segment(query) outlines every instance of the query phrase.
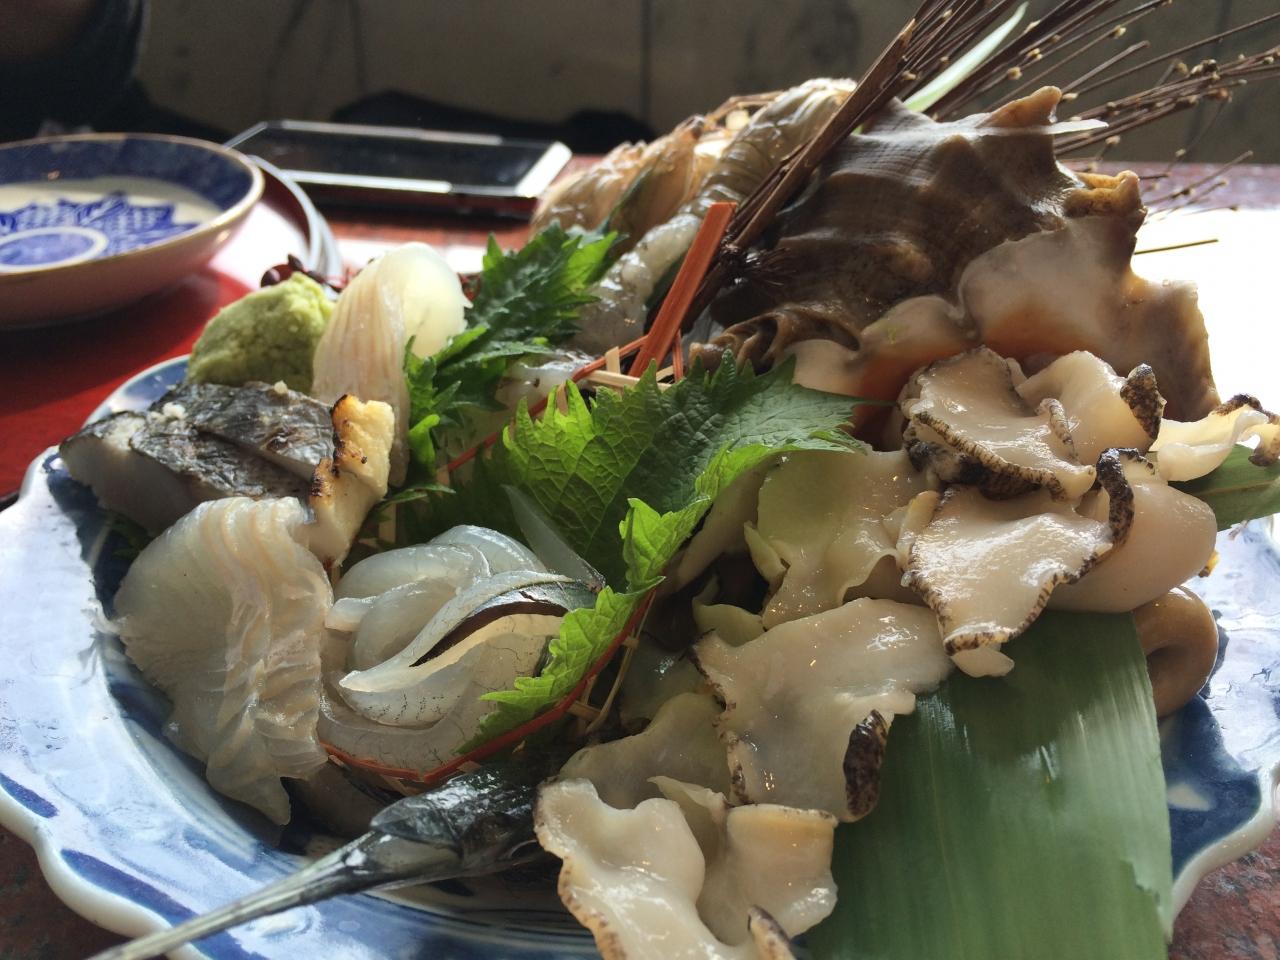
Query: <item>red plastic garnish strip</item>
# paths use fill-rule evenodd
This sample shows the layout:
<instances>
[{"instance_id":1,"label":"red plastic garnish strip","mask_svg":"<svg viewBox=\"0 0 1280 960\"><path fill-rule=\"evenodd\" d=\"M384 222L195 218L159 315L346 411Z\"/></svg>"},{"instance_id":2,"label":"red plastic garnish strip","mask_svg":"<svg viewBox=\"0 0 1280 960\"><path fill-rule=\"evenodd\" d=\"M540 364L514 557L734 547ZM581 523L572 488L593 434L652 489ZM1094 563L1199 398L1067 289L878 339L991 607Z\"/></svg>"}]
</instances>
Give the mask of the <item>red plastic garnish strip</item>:
<instances>
[{"instance_id":1,"label":"red plastic garnish strip","mask_svg":"<svg viewBox=\"0 0 1280 960\"><path fill-rule=\"evenodd\" d=\"M691 244L679 271L645 339L645 345L633 361L630 370L632 376L641 375L652 361L661 361L671 350L686 314L712 261L736 208L736 204L731 202L718 202L711 204Z\"/></svg>"}]
</instances>

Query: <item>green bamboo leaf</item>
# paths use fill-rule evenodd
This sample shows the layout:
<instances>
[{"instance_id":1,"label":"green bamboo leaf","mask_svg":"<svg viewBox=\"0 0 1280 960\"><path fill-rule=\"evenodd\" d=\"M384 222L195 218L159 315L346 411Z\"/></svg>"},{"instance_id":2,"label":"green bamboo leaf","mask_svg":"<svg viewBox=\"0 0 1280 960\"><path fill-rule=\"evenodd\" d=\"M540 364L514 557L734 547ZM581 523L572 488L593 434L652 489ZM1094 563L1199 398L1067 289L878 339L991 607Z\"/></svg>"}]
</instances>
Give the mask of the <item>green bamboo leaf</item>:
<instances>
[{"instance_id":1,"label":"green bamboo leaf","mask_svg":"<svg viewBox=\"0 0 1280 960\"><path fill-rule=\"evenodd\" d=\"M1249 462L1253 450L1237 444L1222 465L1204 477L1173 485L1211 505L1215 513L1220 531L1242 522L1280 513L1280 463L1262 468Z\"/></svg>"},{"instance_id":2,"label":"green bamboo leaf","mask_svg":"<svg viewBox=\"0 0 1280 960\"><path fill-rule=\"evenodd\" d=\"M1170 833L1152 695L1132 619L1129 615L1047 614L1009 648L1017 667L1005 678L954 677L892 725L879 805L868 818L838 830L834 869L841 896L835 914L809 935L814 960L1013 960L1164 960L1172 913Z\"/></svg>"}]
</instances>

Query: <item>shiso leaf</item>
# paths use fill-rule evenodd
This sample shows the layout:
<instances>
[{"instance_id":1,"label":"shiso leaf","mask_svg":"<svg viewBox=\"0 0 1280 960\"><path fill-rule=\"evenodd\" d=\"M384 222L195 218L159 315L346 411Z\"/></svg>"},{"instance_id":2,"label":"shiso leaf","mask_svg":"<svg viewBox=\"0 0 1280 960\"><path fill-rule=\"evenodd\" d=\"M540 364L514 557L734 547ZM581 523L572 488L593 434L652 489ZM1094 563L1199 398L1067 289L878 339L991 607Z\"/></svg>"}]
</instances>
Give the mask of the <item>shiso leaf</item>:
<instances>
[{"instance_id":1,"label":"shiso leaf","mask_svg":"<svg viewBox=\"0 0 1280 960\"><path fill-rule=\"evenodd\" d=\"M569 694L588 668L603 654L717 497L740 474L772 456L799 448L850 451L861 446L839 431L856 401L793 385L789 363L761 376L727 358L713 373L695 365L688 377L664 391L657 384L653 365L636 385L618 394L603 390L591 404L570 384L563 412L553 406L537 421L523 407L488 461L478 464L476 475L452 497L434 499L435 523L441 529L463 521L510 528L513 524L507 486L528 497L564 541L613 586L603 589L594 608L568 614L539 676L517 679L512 689L485 695L500 708L486 719L474 742L479 743L521 725Z\"/></svg>"},{"instance_id":2,"label":"shiso leaf","mask_svg":"<svg viewBox=\"0 0 1280 960\"><path fill-rule=\"evenodd\" d=\"M579 308L595 299L587 291L609 266L609 253L616 237L612 234L568 233L554 223L517 251L504 253L491 236L474 300L467 314L467 327L430 358L418 359L407 345L403 368L410 395L410 450L420 473L434 472L439 429L457 426L465 409L501 409L492 396L510 364L520 357L552 353L553 345L576 332Z\"/></svg>"},{"instance_id":3,"label":"shiso leaf","mask_svg":"<svg viewBox=\"0 0 1280 960\"><path fill-rule=\"evenodd\" d=\"M1173 485L1210 505L1216 514L1219 531L1243 522L1280 512L1280 463L1261 468L1249 461L1253 451L1242 445L1236 445L1222 465L1203 477Z\"/></svg>"},{"instance_id":4,"label":"shiso leaf","mask_svg":"<svg viewBox=\"0 0 1280 960\"><path fill-rule=\"evenodd\" d=\"M868 818L838 830L834 870L841 894L835 913L808 936L814 960L982 960L1030 957L1042 960L1163 960L1172 920L1170 833L1156 722L1145 662L1130 615L1045 613L1025 635L1009 646L1017 667L1005 678L954 677L893 724L878 807Z\"/></svg>"}]
</instances>

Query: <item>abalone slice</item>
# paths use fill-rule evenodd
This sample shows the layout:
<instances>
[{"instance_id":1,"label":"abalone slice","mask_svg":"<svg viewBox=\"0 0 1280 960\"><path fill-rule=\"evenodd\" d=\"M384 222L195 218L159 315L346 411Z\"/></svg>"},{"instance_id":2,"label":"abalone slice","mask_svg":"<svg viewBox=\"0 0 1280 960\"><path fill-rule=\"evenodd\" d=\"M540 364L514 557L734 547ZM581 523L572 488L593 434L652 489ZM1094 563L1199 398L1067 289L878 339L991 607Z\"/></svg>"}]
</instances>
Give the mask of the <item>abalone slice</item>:
<instances>
[{"instance_id":1,"label":"abalone slice","mask_svg":"<svg viewBox=\"0 0 1280 960\"><path fill-rule=\"evenodd\" d=\"M1062 585L1054 593L1049 605L1055 608L1104 612L1127 612L1156 599L1204 570L1212 558L1217 532L1216 518L1212 508L1201 500L1168 485L1151 463L1131 451L1115 451L1113 455L1121 462L1125 480L1132 491L1132 523L1127 537L1106 556L1105 561L1086 573L1078 582ZM1110 497L1105 491L1087 497L1080 510L1103 522L1110 508Z\"/></svg>"},{"instance_id":2,"label":"abalone slice","mask_svg":"<svg viewBox=\"0 0 1280 960\"><path fill-rule=\"evenodd\" d=\"M990 497L1011 497L1041 487L1058 500L1073 500L1082 495L1094 482L1095 468L1081 464L1075 455L1071 433L1061 406L1055 399L1044 400L1034 412L1015 391L1012 369L1007 361L989 349L981 347L955 357L935 362L918 372L906 383L898 407L908 423L902 440L912 462L921 468L928 466L945 482L975 485Z\"/></svg>"},{"instance_id":3,"label":"abalone slice","mask_svg":"<svg viewBox=\"0 0 1280 960\"><path fill-rule=\"evenodd\" d=\"M878 798L879 766L891 717L914 710L915 696L936 686L951 670L934 617L927 609L886 600L858 599L833 610L778 625L740 647L732 647L713 633L695 645L696 661L726 707L716 724L727 746L736 799L824 810L848 822L869 813Z\"/></svg>"},{"instance_id":4,"label":"abalone slice","mask_svg":"<svg viewBox=\"0 0 1280 960\"><path fill-rule=\"evenodd\" d=\"M1099 459L1098 478L1108 494L1105 519L1077 510L1072 503L1053 499L1047 488L1006 500L990 500L975 487L955 486L944 492L932 521L913 540L905 579L937 615L946 649L961 669L972 675L1003 674L1013 665L997 648L1022 632L1037 618L1056 586L1078 580L1128 534L1133 515L1133 496L1118 458L1110 453Z\"/></svg>"},{"instance_id":5,"label":"abalone slice","mask_svg":"<svg viewBox=\"0 0 1280 960\"><path fill-rule=\"evenodd\" d=\"M1168 481L1191 480L1205 475L1218 467L1226 458L1235 444L1257 436L1260 442L1250 460L1258 466L1273 465L1280 457L1280 417L1263 409L1256 398L1240 394L1218 406L1202 419L1194 422L1163 421L1150 451L1155 455L1160 474Z\"/></svg>"},{"instance_id":6,"label":"abalone slice","mask_svg":"<svg viewBox=\"0 0 1280 960\"><path fill-rule=\"evenodd\" d=\"M746 942L736 945L720 941L699 915L697 905L707 878L707 860L678 803L668 799L649 799L630 810L617 810L602 802L588 780L566 780L542 786L535 812L535 832L542 847L563 861L558 884L559 896L573 916L591 931L604 960L694 960L790 960L792 956L784 929L761 907L753 905L739 921L739 932L746 932ZM782 895L803 896L803 891L787 891L788 876L779 871L772 874ZM771 852L785 843L785 839L771 841Z\"/></svg>"},{"instance_id":7,"label":"abalone slice","mask_svg":"<svg viewBox=\"0 0 1280 960\"><path fill-rule=\"evenodd\" d=\"M1156 437L1164 404L1151 368L1145 364L1135 367L1126 378L1119 377L1111 367L1093 354L1083 351L1074 351L1060 358L1016 387L1017 393L1033 408L1048 398L1060 401L1067 418L1076 455L1082 463L1095 463L1106 449L1121 448L1145 451Z\"/></svg>"},{"instance_id":8,"label":"abalone slice","mask_svg":"<svg viewBox=\"0 0 1280 960\"><path fill-rule=\"evenodd\" d=\"M761 546L766 544L772 553L761 565L762 574L775 570L774 556L785 570L762 614L765 628L840 606L848 590L864 583L879 560L894 555L896 537L885 528L884 518L933 485L925 474L914 468L904 451L839 453L810 451L791 454L768 475L760 489L756 530L760 537L752 539L754 555L763 555Z\"/></svg>"},{"instance_id":9,"label":"abalone slice","mask_svg":"<svg viewBox=\"0 0 1280 960\"><path fill-rule=\"evenodd\" d=\"M724 792L729 790L729 776L724 747L719 740L712 722L721 710L710 694L689 692L677 695L662 706L648 727L641 733L609 742L586 747L574 754L562 769L562 777L589 779L605 803L618 808L630 808L649 798L660 796L659 790L650 782L653 777L663 776Z\"/></svg>"}]
</instances>

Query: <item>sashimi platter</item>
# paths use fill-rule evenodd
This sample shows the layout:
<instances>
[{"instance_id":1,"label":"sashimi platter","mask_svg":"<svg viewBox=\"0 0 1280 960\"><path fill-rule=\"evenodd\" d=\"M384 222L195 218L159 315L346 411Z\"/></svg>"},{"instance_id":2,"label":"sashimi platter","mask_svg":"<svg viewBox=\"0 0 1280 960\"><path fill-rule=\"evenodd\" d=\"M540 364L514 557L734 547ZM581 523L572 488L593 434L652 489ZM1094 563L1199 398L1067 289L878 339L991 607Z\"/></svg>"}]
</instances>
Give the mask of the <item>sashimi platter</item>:
<instances>
[{"instance_id":1,"label":"sashimi platter","mask_svg":"<svg viewBox=\"0 0 1280 960\"><path fill-rule=\"evenodd\" d=\"M1034 83L1040 68L1162 4L1067 0L1034 23L1013 2L927 2L859 80L821 79L731 102L647 144L627 144L549 189L522 249L488 248L481 273L461 278L425 243L398 246L341 280L289 267L212 319L188 359L150 371L32 469L21 499L0 521L58 541L57 558L6 542L0 573L78 609L76 629L7 619L3 639L36 665L0 687L0 720L24 731L40 710L82 756L77 773L20 731L0 772L0 814L25 822L55 887L88 915L143 938L108 952L111 957L287 955L651 959L1165 958L1175 915L1205 871L1261 842L1275 822L1280 583L1268 518L1280 509L1280 418L1254 398L1270 385L1215 382L1207 325L1191 283L1135 273L1133 257L1153 187L1133 173L1068 162L1148 121L1276 73L1276 51L1168 69L1158 83L1086 109L1060 76ZM65 829L88 820L73 857Z\"/></svg>"}]
</instances>

